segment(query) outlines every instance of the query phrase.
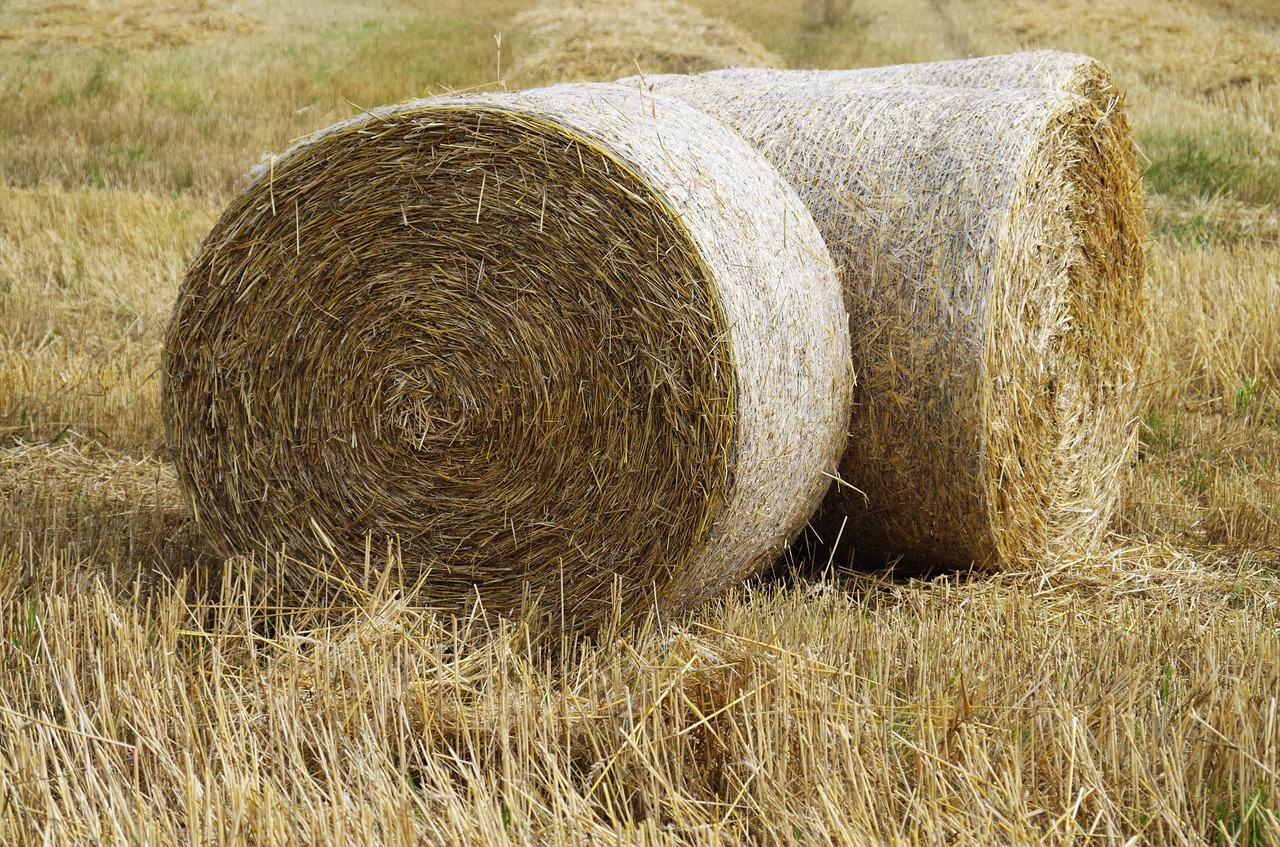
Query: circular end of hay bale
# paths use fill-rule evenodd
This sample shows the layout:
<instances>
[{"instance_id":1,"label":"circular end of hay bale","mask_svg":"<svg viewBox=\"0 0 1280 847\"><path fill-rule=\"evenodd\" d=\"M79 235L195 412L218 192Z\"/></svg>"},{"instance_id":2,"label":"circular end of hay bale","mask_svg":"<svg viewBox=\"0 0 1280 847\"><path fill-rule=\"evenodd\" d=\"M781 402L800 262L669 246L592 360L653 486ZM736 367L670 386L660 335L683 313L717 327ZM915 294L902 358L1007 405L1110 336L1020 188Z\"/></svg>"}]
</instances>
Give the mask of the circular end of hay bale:
<instances>
[{"instance_id":1,"label":"circular end of hay bale","mask_svg":"<svg viewBox=\"0 0 1280 847\"><path fill-rule=\"evenodd\" d=\"M1047 555L1088 550L1104 535L1117 506L1124 469L1137 446L1139 383L1148 344L1144 243L1148 232L1134 142L1124 113L1115 102L1068 95L1046 117L1021 167L1004 240L997 253L984 368L989 376L984 419L989 511L995 563L1037 562Z\"/></svg>"},{"instance_id":2,"label":"circular end of hay bale","mask_svg":"<svg viewBox=\"0 0 1280 847\"><path fill-rule=\"evenodd\" d=\"M188 273L168 335L164 364L164 402L169 441L182 482L201 526L224 553L283 550L304 562L382 560L390 549L425 602L456 609L479 598L489 611L513 611L531 599L581 622L602 614L617 583L627 605L684 608L762 566L780 551L820 500L839 455L849 392L848 340L837 281L812 218L771 168L726 129L681 103L606 87L573 86L533 93L428 100L392 107L325 130L266 165L218 222Z\"/></svg>"}]
</instances>

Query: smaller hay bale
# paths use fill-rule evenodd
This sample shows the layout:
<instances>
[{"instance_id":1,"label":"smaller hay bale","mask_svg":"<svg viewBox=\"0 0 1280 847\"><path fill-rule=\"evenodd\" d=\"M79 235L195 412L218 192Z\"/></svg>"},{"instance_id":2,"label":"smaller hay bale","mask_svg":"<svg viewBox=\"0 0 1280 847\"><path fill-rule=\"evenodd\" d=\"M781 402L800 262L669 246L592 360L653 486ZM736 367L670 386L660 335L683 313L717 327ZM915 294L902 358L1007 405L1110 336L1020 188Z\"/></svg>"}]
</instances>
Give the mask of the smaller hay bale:
<instances>
[{"instance_id":1,"label":"smaller hay bale","mask_svg":"<svg viewBox=\"0 0 1280 847\"><path fill-rule=\"evenodd\" d=\"M784 64L748 34L725 20L711 17L698 8L676 0L548 0L514 18L511 30L522 38L533 42L532 48L518 56L509 76L522 84L550 82L608 80L639 71L645 73L693 73L721 67L779 67Z\"/></svg>"},{"instance_id":2,"label":"smaller hay bale","mask_svg":"<svg viewBox=\"0 0 1280 847\"><path fill-rule=\"evenodd\" d=\"M528 598L554 619L589 624L608 612L615 583L627 608L688 609L775 560L821 500L843 447L851 385L847 321L833 264L809 213L777 173L735 134L682 102L615 86L578 85L521 93L444 97L386 107L322 131L263 166L214 227L186 277L168 335L162 369L167 435L182 484L202 528L224 553L283 550L306 561L334 559L356 567L393 545L425 603L458 610L478 597L490 612L516 612Z\"/></svg>"},{"instance_id":3,"label":"smaller hay bale","mask_svg":"<svg viewBox=\"0 0 1280 847\"><path fill-rule=\"evenodd\" d=\"M809 206L842 270L858 381L841 477L813 524L828 546L838 537L866 561L987 568L1037 561L1052 551L1094 546L1115 510L1121 475L1136 443L1136 390L1146 345L1143 242L1146 231L1133 139L1119 106L1060 90L963 88L910 84L869 84L866 72L743 70L624 79L641 90L676 95L737 130L781 170Z\"/></svg>"}]
</instances>

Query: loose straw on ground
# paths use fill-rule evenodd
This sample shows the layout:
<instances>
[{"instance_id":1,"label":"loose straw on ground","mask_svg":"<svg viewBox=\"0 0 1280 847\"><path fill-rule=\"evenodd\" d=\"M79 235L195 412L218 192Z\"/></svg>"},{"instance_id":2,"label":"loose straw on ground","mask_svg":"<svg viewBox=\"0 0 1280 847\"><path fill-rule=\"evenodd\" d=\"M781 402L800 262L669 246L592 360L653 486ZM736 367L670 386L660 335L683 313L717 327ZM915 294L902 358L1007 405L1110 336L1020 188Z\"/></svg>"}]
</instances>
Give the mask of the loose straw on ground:
<instances>
[{"instance_id":1,"label":"loose straw on ground","mask_svg":"<svg viewBox=\"0 0 1280 847\"><path fill-rule=\"evenodd\" d=\"M479 597L489 611L512 611L530 597L549 615L589 622L608 610L616 582L627 607L686 608L771 563L819 504L841 453L852 380L847 322L834 265L807 210L774 169L737 136L684 103L615 86L565 86L534 92L439 98L388 107L325 130L258 168L253 182L220 218L188 273L166 342L163 393L168 437L182 484L202 528L225 554L260 551L357 565L392 547L427 603L456 609Z\"/></svg>"},{"instance_id":2,"label":"loose straw on ground","mask_svg":"<svg viewBox=\"0 0 1280 847\"><path fill-rule=\"evenodd\" d=\"M1096 542L1115 508L1119 479L1136 441L1136 387L1144 349L1143 213L1133 142L1118 100L1043 89L985 89L867 82L866 72L743 70L688 76L654 76L626 81L642 90L673 94L717 117L739 132L780 169L807 202L842 270L858 381L841 484L828 498L814 527L825 543L840 537L858 555L879 562L901 558L920 563L992 568Z\"/></svg>"}]
</instances>

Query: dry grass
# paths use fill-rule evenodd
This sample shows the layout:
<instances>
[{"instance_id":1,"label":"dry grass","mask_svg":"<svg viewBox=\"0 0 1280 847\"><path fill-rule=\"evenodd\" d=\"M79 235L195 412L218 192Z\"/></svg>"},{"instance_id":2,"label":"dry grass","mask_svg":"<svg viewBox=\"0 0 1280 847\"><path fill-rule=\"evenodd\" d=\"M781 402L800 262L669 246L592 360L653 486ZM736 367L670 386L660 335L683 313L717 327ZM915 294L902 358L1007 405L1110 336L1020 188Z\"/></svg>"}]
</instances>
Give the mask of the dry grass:
<instances>
[{"instance_id":1,"label":"dry grass","mask_svg":"<svg viewBox=\"0 0 1280 847\"><path fill-rule=\"evenodd\" d=\"M1272 843L1280 833L1280 711L1274 580L1245 562L1196 561L1173 550L1147 547L1089 563L1052 562L1040 573L895 585L871 580L813 581L733 596L689 621L667 621L660 630L625 627L575 647L528 643L519 624L487 630L474 619L442 620L390 598L368 597L355 609L280 609L228 569L190 584L124 592L75 568L50 568L34 581L11 553L2 560L5 646L0 654L0 722L9 740L0 756L1 830L9 842L99 843L570 844L599 841L639 843L915 844L946 835L950 843Z\"/></svg>"},{"instance_id":2,"label":"dry grass","mask_svg":"<svg viewBox=\"0 0 1280 847\"><path fill-rule=\"evenodd\" d=\"M261 22L253 32L124 53L83 44L0 41L0 761L0 844L510 843L1273 844L1279 842L1280 492L1280 300L1274 164L1280 151L1280 85L1255 82L1205 94L1206 81L1238 74L1237 63L1215 70L1209 34L1245 30L1263 49L1280 35L1270 0L1127 1L1163 46L1149 58L1124 46L1125 23L1082 25L1076 4L977 0L704 4L794 66L856 66L1048 46L1092 52L1115 70L1146 154L1154 233L1148 257L1152 335L1141 417L1145 425L1108 552L1085 560L1048 557L1023 572L902 582L841 573L761 584L684 618L625 622L577 645L529 643L518 621L490 631L475 621L438 618L376 587L347 607L279 608L278 562L217 557L196 529L163 451L155 367L184 266L258 154L368 105L491 82L499 75L493 33L503 31L503 69L530 43L510 27L516 2L365 3L361 5L243 3L208 8ZM29 28L33 5L0 5L0 29ZM992 23L1015 13L1047 30L1034 35Z\"/></svg>"},{"instance_id":3,"label":"dry grass","mask_svg":"<svg viewBox=\"0 0 1280 847\"><path fill-rule=\"evenodd\" d=\"M29 189L0 186L0 352L0 444L7 446L16 440L56 441L64 437L89 440L139 455L164 449L163 423L157 416L160 349L176 292L174 286L214 216L214 206L201 200L113 190L73 191L50 185Z\"/></svg>"},{"instance_id":4,"label":"dry grass","mask_svg":"<svg viewBox=\"0 0 1280 847\"><path fill-rule=\"evenodd\" d=\"M122 50L141 50L178 45L188 45L227 35L245 35L253 32L262 24L259 20L233 11L215 7L207 0L191 0L167 4L159 9L144 0L101 0L92 3L66 2L43 3L31 2L17 4L14 9L15 25L0 29L0 40L16 41L24 46L67 43Z\"/></svg>"},{"instance_id":5,"label":"dry grass","mask_svg":"<svg viewBox=\"0 0 1280 847\"><path fill-rule=\"evenodd\" d=\"M1161 8L1139 0L1125 0L1103 6L1079 0L1056 4L1048 15L1042 3L1010 3L996 14L994 24L1025 43L1061 43L1066 32L1089 32L1129 55L1128 60L1119 64L1125 71L1183 95L1208 95L1230 88L1239 88L1254 84L1268 86L1275 82L1280 71L1280 44L1271 28L1259 29L1247 21L1224 21L1220 15L1188 3L1170 3ZM1188 62L1189 57L1212 57L1212 62Z\"/></svg>"},{"instance_id":6,"label":"dry grass","mask_svg":"<svg viewBox=\"0 0 1280 847\"><path fill-rule=\"evenodd\" d=\"M1153 348L1160 352L1150 360L1140 458L1132 473L1122 523L1152 537L1190 540L1241 549L1265 550L1280 559L1280 260L1273 245L1234 240L1231 247L1189 247L1160 243L1154 248L1151 269Z\"/></svg>"},{"instance_id":7,"label":"dry grass","mask_svg":"<svg viewBox=\"0 0 1280 847\"><path fill-rule=\"evenodd\" d=\"M234 4L185 2L156 4L119 0L90 3L0 5L0 32L48 31L37 23L43 15L85 16L83 31L96 34L86 40L53 39L41 44L26 38L0 39L0 135L6 139L0 154L0 174L7 185L29 187L55 184L70 188L108 188L227 197L262 153L364 108L452 88L495 84L522 48L518 35L508 36L498 56L493 36L508 26L519 4L513 0L438 0L426 6L406 0L373 0L369 3L325 5L320 15L312 3L247 0ZM209 29L191 43L144 49L125 49L130 41L156 31L150 20L196 7L213 16L238 15L256 22L249 30ZM106 45L98 34L114 26L125 28ZM183 25L199 26L199 13Z\"/></svg>"}]
</instances>

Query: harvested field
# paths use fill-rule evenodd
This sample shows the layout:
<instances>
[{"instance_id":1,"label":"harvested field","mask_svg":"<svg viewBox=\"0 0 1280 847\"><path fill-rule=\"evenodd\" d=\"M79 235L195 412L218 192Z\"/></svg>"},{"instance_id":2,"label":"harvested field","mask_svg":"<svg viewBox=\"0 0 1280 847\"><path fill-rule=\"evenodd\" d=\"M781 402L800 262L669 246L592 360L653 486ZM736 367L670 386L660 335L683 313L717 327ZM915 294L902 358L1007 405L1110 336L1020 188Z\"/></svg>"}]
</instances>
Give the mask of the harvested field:
<instances>
[{"instance_id":1,"label":"harvested field","mask_svg":"<svg viewBox=\"0 0 1280 847\"><path fill-rule=\"evenodd\" d=\"M696 7L730 23L792 67L845 68L1049 48L1089 53L1113 70L1139 144L1148 208L1149 345L1137 408L1140 427L1110 530L1091 555L1051 552L1006 572L867 573L793 558L779 577L755 581L689 613L625 617L622 602L590 639L530 638L539 618L451 617L411 599L398 579L401 559L373 550L367 586L323 562L309 562L321 598L303 602L278 579L302 560L221 555L200 532L166 448L159 373L165 334L187 268L263 153L379 104L495 84L536 42L512 23L529 5L507 0L377 0L356 4L214 0L206 9L262 21L253 31L155 47L88 40L0 41L0 845L523 844L733 845L780 844L1272 845L1280 842L1280 679L1280 227L1280 86L1254 81L1203 93L1210 82L1240 75L1239 44L1272 50L1280 35L1272 0L1128 0L1105 8L1053 0L858 0L858 4L745 0ZM24 28L44 4L0 4L0 29ZM1127 48L1135 25L1162 43L1154 53ZM1015 14L1037 27L1020 35L998 21ZM151 18L189 4L153 4Z\"/></svg>"},{"instance_id":2,"label":"harvested field","mask_svg":"<svg viewBox=\"0 0 1280 847\"><path fill-rule=\"evenodd\" d=\"M144 0L95 0L95 2L19 2L0 22L0 40L10 40L26 46L62 43L118 49L154 49L178 45L188 45L214 38L242 36L251 33L261 25L261 20L224 8L223 4L200 0L166 3L160 8Z\"/></svg>"},{"instance_id":3,"label":"harvested field","mask_svg":"<svg viewBox=\"0 0 1280 847\"><path fill-rule=\"evenodd\" d=\"M1103 7L1081 0L1058 3L1052 14L1045 15L1039 4L1008 3L997 17L998 24L1027 43L1052 44L1055 34L1066 28L1095 30L1135 57L1139 57L1142 75L1176 87L1189 94L1209 95L1222 90L1257 84L1270 85L1280 81L1280 44L1269 27L1260 31L1246 22L1225 22L1210 13L1186 8L1171 16L1172 9L1153 10L1145 3L1126 0ZM1200 62L1193 61L1197 57L1212 60Z\"/></svg>"}]
</instances>

